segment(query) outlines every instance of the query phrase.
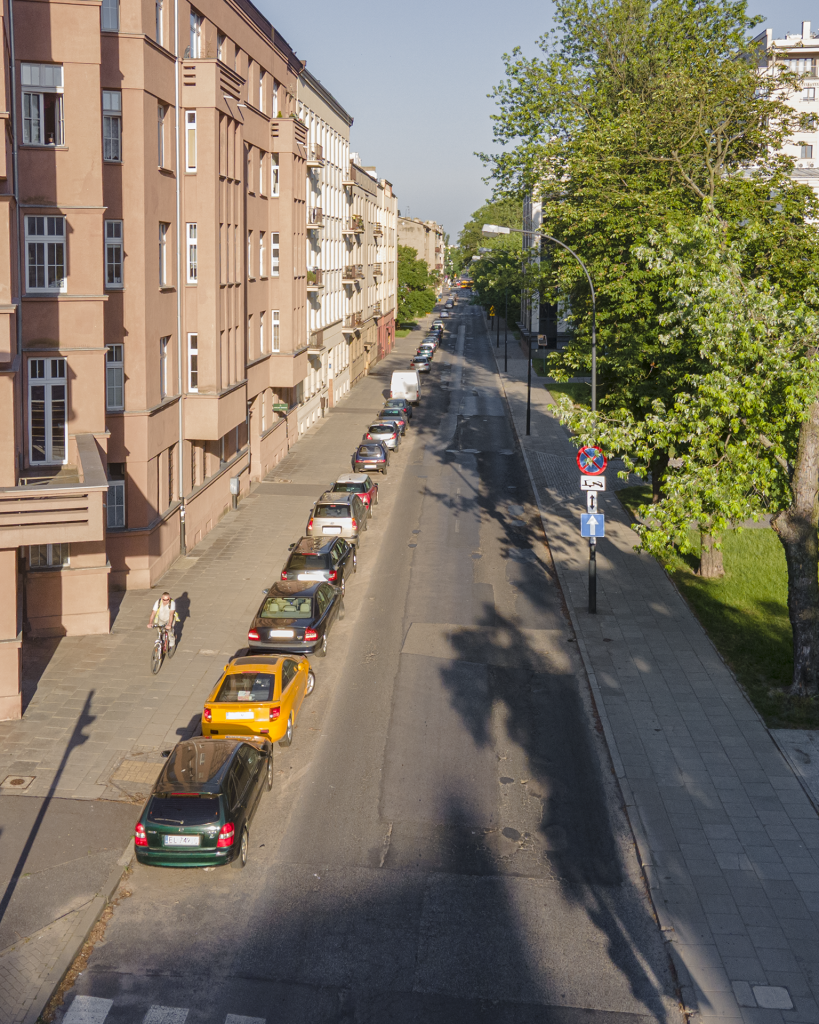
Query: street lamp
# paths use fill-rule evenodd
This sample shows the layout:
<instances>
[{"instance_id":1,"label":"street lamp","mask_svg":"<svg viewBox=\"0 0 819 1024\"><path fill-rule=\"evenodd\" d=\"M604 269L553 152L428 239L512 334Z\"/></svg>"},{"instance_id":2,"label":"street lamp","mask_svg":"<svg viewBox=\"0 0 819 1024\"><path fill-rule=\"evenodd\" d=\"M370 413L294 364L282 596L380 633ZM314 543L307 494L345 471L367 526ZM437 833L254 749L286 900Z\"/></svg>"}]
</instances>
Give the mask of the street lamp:
<instances>
[{"instance_id":1,"label":"street lamp","mask_svg":"<svg viewBox=\"0 0 819 1024\"><path fill-rule=\"evenodd\" d=\"M509 285L504 285L505 299L504 336L504 372L508 371L508 297ZM472 262L477 262L486 257L484 256L472 256ZM499 317L497 323L497 342L496 347L499 347ZM481 248L479 252L483 254L493 251L491 249L485 248ZM488 261L497 265L497 260L493 260L489 259Z\"/></svg>"}]
</instances>

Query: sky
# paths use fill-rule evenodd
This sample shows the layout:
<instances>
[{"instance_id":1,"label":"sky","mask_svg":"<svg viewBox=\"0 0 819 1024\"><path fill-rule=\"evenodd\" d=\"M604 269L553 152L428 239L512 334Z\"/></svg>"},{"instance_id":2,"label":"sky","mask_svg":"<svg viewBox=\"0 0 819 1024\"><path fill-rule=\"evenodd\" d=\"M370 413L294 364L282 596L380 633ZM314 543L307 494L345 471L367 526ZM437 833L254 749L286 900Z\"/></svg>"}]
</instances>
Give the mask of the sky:
<instances>
[{"instance_id":1,"label":"sky","mask_svg":"<svg viewBox=\"0 0 819 1024\"><path fill-rule=\"evenodd\" d=\"M503 76L503 55L519 45L529 57L537 53L536 40L552 26L553 4L547 0L415 0L409 6L393 1L364 7L328 0L282 4L256 0L256 5L275 26L313 73L354 118L350 148L394 186L401 214L441 223L454 243L463 224L491 195L491 186L484 183L486 171L474 152L493 152L491 115L497 108L487 95ZM819 31L819 13L811 15L811 5L790 0L749 0L748 11L767 18L757 31L770 26L775 37L800 30L802 20L812 20Z\"/></svg>"}]
</instances>

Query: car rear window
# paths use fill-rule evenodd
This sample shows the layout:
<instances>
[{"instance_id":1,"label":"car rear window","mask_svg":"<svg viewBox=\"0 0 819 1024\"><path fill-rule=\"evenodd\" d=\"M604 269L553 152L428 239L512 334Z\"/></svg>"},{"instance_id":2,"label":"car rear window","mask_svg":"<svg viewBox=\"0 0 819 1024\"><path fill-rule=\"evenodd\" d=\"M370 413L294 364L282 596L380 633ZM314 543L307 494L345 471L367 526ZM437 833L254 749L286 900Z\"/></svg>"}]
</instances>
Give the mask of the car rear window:
<instances>
[{"instance_id":1,"label":"car rear window","mask_svg":"<svg viewBox=\"0 0 819 1024\"><path fill-rule=\"evenodd\" d=\"M359 454L369 456L380 458L383 454L381 448L377 446L361 446L359 449Z\"/></svg>"},{"instance_id":2,"label":"car rear window","mask_svg":"<svg viewBox=\"0 0 819 1024\"><path fill-rule=\"evenodd\" d=\"M182 825L202 825L218 821L219 817L219 798L211 794L199 794L193 793L183 795L155 796L151 801L147 816L147 821L159 824Z\"/></svg>"},{"instance_id":3,"label":"car rear window","mask_svg":"<svg viewBox=\"0 0 819 1024\"><path fill-rule=\"evenodd\" d=\"M316 506L314 513L314 518L349 518L351 514L350 506L346 503L340 504L331 503L333 504L325 504Z\"/></svg>"},{"instance_id":4,"label":"car rear window","mask_svg":"<svg viewBox=\"0 0 819 1024\"><path fill-rule=\"evenodd\" d=\"M392 399L387 401L386 406L388 408L403 409L405 406L405 401L400 399Z\"/></svg>"},{"instance_id":5,"label":"car rear window","mask_svg":"<svg viewBox=\"0 0 819 1024\"><path fill-rule=\"evenodd\" d=\"M311 618L312 603L310 598L299 596L291 598L278 596L266 599L260 614L259 618L274 619Z\"/></svg>"},{"instance_id":6,"label":"car rear window","mask_svg":"<svg viewBox=\"0 0 819 1024\"><path fill-rule=\"evenodd\" d=\"M250 671L239 673L231 673L225 679L215 699L218 703L260 702L272 700L275 678L274 674Z\"/></svg>"},{"instance_id":7,"label":"car rear window","mask_svg":"<svg viewBox=\"0 0 819 1024\"><path fill-rule=\"evenodd\" d=\"M333 485L333 490L344 493L363 493L367 490L364 485L360 483L337 483Z\"/></svg>"},{"instance_id":8,"label":"car rear window","mask_svg":"<svg viewBox=\"0 0 819 1024\"><path fill-rule=\"evenodd\" d=\"M372 425L368 428L370 432L389 433L394 432L394 427L392 424L380 422Z\"/></svg>"},{"instance_id":9,"label":"car rear window","mask_svg":"<svg viewBox=\"0 0 819 1024\"><path fill-rule=\"evenodd\" d=\"M180 742L172 751L161 777L171 787L179 785L197 785L210 781L221 769L233 752L235 745L232 741L198 738Z\"/></svg>"},{"instance_id":10,"label":"car rear window","mask_svg":"<svg viewBox=\"0 0 819 1024\"><path fill-rule=\"evenodd\" d=\"M290 557L287 564L288 569L298 570L319 571L323 570L327 568L327 555L323 554L293 552Z\"/></svg>"}]
</instances>

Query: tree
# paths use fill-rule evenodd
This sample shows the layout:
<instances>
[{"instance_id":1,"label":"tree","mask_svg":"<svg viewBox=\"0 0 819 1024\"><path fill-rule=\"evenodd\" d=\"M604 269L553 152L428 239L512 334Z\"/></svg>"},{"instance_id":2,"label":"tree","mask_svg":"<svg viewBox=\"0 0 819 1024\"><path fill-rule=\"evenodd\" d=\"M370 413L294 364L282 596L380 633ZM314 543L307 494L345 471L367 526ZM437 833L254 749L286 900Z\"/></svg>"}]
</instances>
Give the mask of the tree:
<instances>
[{"instance_id":1,"label":"tree","mask_svg":"<svg viewBox=\"0 0 819 1024\"><path fill-rule=\"evenodd\" d=\"M411 247L398 245L398 287L398 322L410 322L433 311L436 301L434 286L437 276L430 272L425 261L418 258L417 250Z\"/></svg>"}]
</instances>

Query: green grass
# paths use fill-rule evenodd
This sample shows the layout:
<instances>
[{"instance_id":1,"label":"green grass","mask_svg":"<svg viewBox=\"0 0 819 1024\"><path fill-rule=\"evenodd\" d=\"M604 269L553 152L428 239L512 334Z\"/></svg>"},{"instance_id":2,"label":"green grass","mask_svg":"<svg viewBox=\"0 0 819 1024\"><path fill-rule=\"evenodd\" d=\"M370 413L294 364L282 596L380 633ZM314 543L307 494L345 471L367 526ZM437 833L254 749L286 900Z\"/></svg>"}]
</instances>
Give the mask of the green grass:
<instances>
[{"instance_id":1,"label":"green grass","mask_svg":"<svg viewBox=\"0 0 819 1024\"><path fill-rule=\"evenodd\" d=\"M670 574L711 639L769 726L783 728L819 728L819 703L814 699L790 699L784 691L790 686L793 666L792 635L787 606L787 574L784 552L775 532L761 528L730 532L723 539L724 577L716 579L703 579L695 575L697 560L695 556L677 556L670 567ZM650 500L650 487L642 486L629 488L616 492L626 509L633 515L639 505Z\"/></svg>"},{"instance_id":2,"label":"green grass","mask_svg":"<svg viewBox=\"0 0 819 1024\"><path fill-rule=\"evenodd\" d=\"M590 386L584 383L550 383L546 385L549 392L555 397L559 395L566 395L574 402L580 405L590 406L591 402L591 397Z\"/></svg>"},{"instance_id":3,"label":"green grass","mask_svg":"<svg viewBox=\"0 0 819 1024\"><path fill-rule=\"evenodd\" d=\"M405 337L411 333L411 328L400 328L395 331L395 336L401 338Z\"/></svg>"}]
</instances>

